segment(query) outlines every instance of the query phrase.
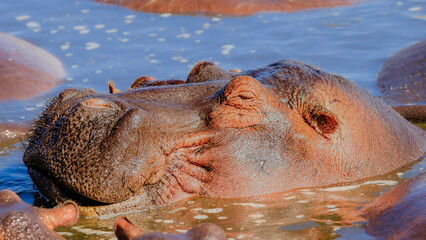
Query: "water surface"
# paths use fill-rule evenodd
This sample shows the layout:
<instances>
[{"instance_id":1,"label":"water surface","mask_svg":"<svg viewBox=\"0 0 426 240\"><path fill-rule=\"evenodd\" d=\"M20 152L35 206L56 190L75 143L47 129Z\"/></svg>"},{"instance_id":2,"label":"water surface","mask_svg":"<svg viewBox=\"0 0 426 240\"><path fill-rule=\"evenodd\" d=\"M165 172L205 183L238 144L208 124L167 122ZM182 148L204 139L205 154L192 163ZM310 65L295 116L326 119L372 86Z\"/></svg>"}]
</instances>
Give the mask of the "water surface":
<instances>
[{"instance_id":1,"label":"water surface","mask_svg":"<svg viewBox=\"0 0 426 240\"><path fill-rule=\"evenodd\" d=\"M2 0L0 4L0 31L26 40L50 52L62 61L68 73L64 82L47 93L25 100L0 102L0 122L33 121L49 99L68 87L90 88L106 94L108 81L114 81L119 89L127 89L136 78L143 75L150 75L159 79L174 78L185 78L192 67L199 61L206 60L214 62L226 69L247 69L260 67L281 59L299 60L327 71L347 77L374 95L380 95L375 85L375 77L382 63L393 53L426 37L426 5L424 1L364 1L351 6L319 9L293 13L260 13L249 17L192 16L139 13L117 6L101 4L87 0L75 1L46 0L42 1L22 0ZM174 204L129 215L133 222L145 228L173 233L185 231L195 224L203 222L214 222L224 229L229 236L235 239L330 238L352 239L369 238L363 230L362 223L352 224L342 218L342 210L354 211L404 180L423 172L424 160L411 167L398 170L388 175L349 184L349 188L333 192L314 189L277 194L271 196L248 199L223 199L197 198L184 200ZM22 161L23 145L19 143L0 149L0 189L10 189L16 192L28 203L33 203L33 194L37 192L28 175ZM76 226L59 230L67 239L111 239L114 218L80 218Z\"/></svg>"}]
</instances>

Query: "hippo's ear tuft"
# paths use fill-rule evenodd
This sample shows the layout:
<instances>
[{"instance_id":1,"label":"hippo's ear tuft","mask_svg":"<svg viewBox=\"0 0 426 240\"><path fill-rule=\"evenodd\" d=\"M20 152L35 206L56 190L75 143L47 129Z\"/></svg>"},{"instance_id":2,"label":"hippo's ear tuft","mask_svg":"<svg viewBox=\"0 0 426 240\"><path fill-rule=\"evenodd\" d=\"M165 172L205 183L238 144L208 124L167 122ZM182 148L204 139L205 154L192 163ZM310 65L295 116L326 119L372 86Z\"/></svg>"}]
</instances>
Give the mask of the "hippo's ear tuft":
<instances>
[{"instance_id":1,"label":"hippo's ear tuft","mask_svg":"<svg viewBox=\"0 0 426 240\"><path fill-rule=\"evenodd\" d=\"M153 77L147 76L143 76L138 78L137 78L132 84L130 88L131 89L141 88L142 87L156 81L157 80Z\"/></svg>"}]
</instances>

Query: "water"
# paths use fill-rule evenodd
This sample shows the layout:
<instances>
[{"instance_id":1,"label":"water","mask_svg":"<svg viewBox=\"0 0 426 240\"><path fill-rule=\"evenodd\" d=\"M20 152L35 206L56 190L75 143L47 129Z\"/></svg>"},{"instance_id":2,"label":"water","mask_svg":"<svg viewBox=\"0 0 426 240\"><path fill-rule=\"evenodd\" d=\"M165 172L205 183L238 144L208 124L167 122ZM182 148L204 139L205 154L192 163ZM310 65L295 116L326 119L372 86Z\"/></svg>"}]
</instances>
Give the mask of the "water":
<instances>
[{"instance_id":1,"label":"water","mask_svg":"<svg viewBox=\"0 0 426 240\"><path fill-rule=\"evenodd\" d=\"M114 81L117 88L125 91L138 76L149 75L159 79L174 78L185 78L192 67L199 61L206 60L214 62L226 69L247 69L260 67L284 58L298 60L319 67L323 70L345 76L376 96L380 94L375 85L375 77L382 63L393 53L426 37L426 3L422 1L363 1L347 7L328 8L292 13L260 13L249 17L191 16L140 13L112 5L103 5L88 0L74 1L45 0L41 2L29 0L2 0L0 4L0 31L26 40L50 52L62 61L68 74L64 82L47 93L25 100L0 102L0 121L29 121L35 119L44 106L44 102L68 87L90 88L106 94L108 81ZM326 192L315 189L306 192L298 191L245 200L224 200L201 198L186 200L164 207L130 215L133 222L148 229L171 232L183 231L200 222L213 222L225 229L229 237L250 239L309 238L333 238L350 239L367 238L360 225L334 220L342 209L353 210L371 200L401 181L399 174L393 173L374 180L396 181L389 185L355 183L355 189L338 192ZM27 202L32 203L32 196L36 191L22 162L23 148L21 142L0 150L0 189L8 188L16 192ZM101 219L81 218L76 226L59 230L67 239L112 239L113 218ZM401 172L406 171L402 177L412 177L423 172L424 160L409 169L397 170ZM234 203L255 203L259 205L239 204ZM336 208L326 208L332 205Z\"/></svg>"}]
</instances>

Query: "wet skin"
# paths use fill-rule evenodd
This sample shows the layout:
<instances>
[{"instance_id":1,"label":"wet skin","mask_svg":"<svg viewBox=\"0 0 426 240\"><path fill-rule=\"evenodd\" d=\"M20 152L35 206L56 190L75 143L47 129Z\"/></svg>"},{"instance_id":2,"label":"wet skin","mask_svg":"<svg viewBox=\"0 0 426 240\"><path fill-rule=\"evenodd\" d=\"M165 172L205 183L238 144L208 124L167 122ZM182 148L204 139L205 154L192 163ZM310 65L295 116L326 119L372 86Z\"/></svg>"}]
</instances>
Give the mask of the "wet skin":
<instances>
[{"instance_id":1,"label":"wet skin","mask_svg":"<svg viewBox=\"0 0 426 240\"><path fill-rule=\"evenodd\" d=\"M377 77L377 83L382 93L381 98L387 103L393 105L393 108L410 121L418 123L426 123L426 45L426 39L425 39L400 50L387 59L382 66Z\"/></svg>"},{"instance_id":2,"label":"wet skin","mask_svg":"<svg viewBox=\"0 0 426 240\"><path fill-rule=\"evenodd\" d=\"M146 12L159 13L188 14L196 14L221 15L236 16L253 14L259 12L264 12L268 11L281 12L281 11L288 12L312 8L342 6L355 2L355 0L306 0L302 1L280 0L207 0L174 0L176 1L160 0L153 1L147 0L96 0L97 2L111 4L115 4L127 7L134 10Z\"/></svg>"},{"instance_id":3,"label":"wet skin","mask_svg":"<svg viewBox=\"0 0 426 240\"><path fill-rule=\"evenodd\" d=\"M425 144L425 132L405 120L388 106L344 78L326 73L301 63L290 61L281 61L262 68L235 73L223 70L211 63L200 63L191 71L186 82L162 81L134 85L134 89L112 94L101 94L89 90L67 89L51 102L37 122L24 156L24 161L33 180L43 195L59 203L71 198L79 203L81 215L96 216L109 213L137 210L169 203L193 196L208 196L220 198L247 197L285 191L297 188L329 185L340 182L348 182L385 173L416 160L424 154Z\"/></svg>"},{"instance_id":4,"label":"wet skin","mask_svg":"<svg viewBox=\"0 0 426 240\"><path fill-rule=\"evenodd\" d=\"M30 43L15 37L6 34L0 33L0 81L1 85L0 92L0 101L27 98L46 91L60 83L65 73L62 65L59 60L47 52Z\"/></svg>"}]
</instances>

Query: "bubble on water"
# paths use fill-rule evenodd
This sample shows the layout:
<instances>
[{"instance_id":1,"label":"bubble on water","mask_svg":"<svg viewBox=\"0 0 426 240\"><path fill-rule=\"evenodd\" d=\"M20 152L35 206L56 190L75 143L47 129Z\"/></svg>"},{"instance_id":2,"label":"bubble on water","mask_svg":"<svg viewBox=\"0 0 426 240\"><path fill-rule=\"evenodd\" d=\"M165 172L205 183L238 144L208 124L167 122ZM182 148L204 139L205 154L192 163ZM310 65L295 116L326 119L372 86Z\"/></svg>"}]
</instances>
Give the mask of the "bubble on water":
<instances>
[{"instance_id":1,"label":"bubble on water","mask_svg":"<svg viewBox=\"0 0 426 240\"><path fill-rule=\"evenodd\" d=\"M30 19L30 16L28 15L19 15L21 16L17 16L16 19L17 21L21 21Z\"/></svg>"},{"instance_id":2,"label":"bubble on water","mask_svg":"<svg viewBox=\"0 0 426 240\"><path fill-rule=\"evenodd\" d=\"M195 40L194 42L197 44L201 42L201 40Z\"/></svg>"},{"instance_id":3,"label":"bubble on water","mask_svg":"<svg viewBox=\"0 0 426 240\"><path fill-rule=\"evenodd\" d=\"M172 220L163 220L163 223L168 224L174 223L174 221Z\"/></svg>"},{"instance_id":4,"label":"bubble on water","mask_svg":"<svg viewBox=\"0 0 426 240\"><path fill-rule=\"evenodd\" d=\"M158 60L154 59L149 60L150 63L158 63Z\"/></svg>"},{"instance_id":5,"label":"bubble on water","mask_svg":"<svg viewBox=\"0 0 426 240\"><path fill-rule=\"evenodd\" d=\"M210 27L210 23L204 23L203 25L203 29L208 29Z\"/></svg>"},{"instance_id":6,"label":"bubble on water","mask_svg":"<svg viewBox=\"0 0 426 240\"><path fill-rule=\"evenodd\" d=\"M215 208L211 209L204 209L203 212L208 213L218 213L223 211L223 209L221 208Z\"/></svg>"},{"instance_id":7,"label":"bubble on water","mask_svg":"<svg viewBox=\"0 0 426 240\"><path fill-rule=\"evenodd\" d=\"M52 30L51 29L50 34L55 34L59 31L57 30Z\"/></svg>"},{"instance_id":8,"label":"bubble on water","mask_svg":"<svg viewBox=\"0 0 426 240\"><path fill-rule=\"evenodd\" d=\"M400 6L403 5L403 2L396 2L396 5Z\"/></svg>"},{"instance_id":9,"label":"bubble on water","mask_svg":"<svg viewBox=\"0 0 426 240\"><path fill-rule=\"evenodd\" d=\"M65 81L72 81L74 79L70 77L65 79L67 80Z\"/></svg>"},{"instance_id":10,"label":"bubble on water","mask_svg":"<svg viewBox=\"0 0 426 240\"><path fill-rule=\"evenodd\" d=\"M156 35L156 33L151 33L147 35L150 37L155 37Z\"/></svg>"},{"instance_id":11,"label":"bubble on water","mask_svg":"<svg viewBox=\"0 0 426 240\"><path fill-rule=\"evenodd\" d=\"M240 206L246 206L256 208L266 207L268 205L264 204L250 203L234 203L231 205Z\"/></svg>"},{"instance_id":12,"label":"bubble on water","mask_svg":"<svg viewBox=\"0 0 426 240\"><path fill-rule=\"evenodd\" d=\"M88 9L83 9L82 8L81 13L85 14L90 13L90 10Z\"/></svg>"},{"instance_id":13,"label":"bubble on water","mask_svg":"<svg viewBox=\"0 0 426 240\"><path fill-rule=\"evenodd\" d=\"M228 45L224 45L220 48L222 48L222 52L220 52L224 55L228 55L230 52L235 46L231 44L226 44Z\"/></svg>"},{"instance_id":14,"label":"bubble on water","mask_svg":"<svg viewBox=\"0 0 426 240\"><path fill-rule=\"evenodd\" d=\"M40 24L39 23L34 21L31 21L27 23L26 26L30 28L39 28L40 26Z\"/></svg>"},{"instance_id":15,"label":"bubble on water","mask_svg":"<svg viewBox=\"0 0 426 240\"><path fill-rule=\"evenodd\" d=\"M105 31L105 33L110 34L118 32L118 30L116 29L109 29Z\"/></svg>"},{"instance_id":16,"label":"bubble on water","mask_svg":"<svg viewBox=\"0 0 426 240\"><path fill-rule=\"evenodd\" d=\"M98 24L94 26L94 28L99 29L105 28L105 25L103 24Z\"/></svg>"},{"instance_id":17,"label":"bubble on water","mask_svg":"<svg viewBox=\"0 0 426 240\"><path fill-rule=\"evenodd\" d=\"M127 31L122 33L124 34L122 35L129 35L131 33Z\"/></svg>"},{"instance_id":18,"label":"bubble on water","mask_svg":"<svg viewBox=\"0 0 426 240\"><path fill-rule=\"evenodd\" d=\"M168 29L164 27L160 27L162 28L157 28L157 31L162 32L162 31L166 31Z\"/></svg>"},{"instance_id":19,"label":"bubble on water","mask_svg":"<svg viewBox=\"0 0 426 240\"><path fill-rule=\"evenodd\" d=\"M294 199L297 197L295 196L292 196L284 198L285 200L289 200Z\"/></svg>"},{"instance_id":20,"label":"bubble on water","mask_svg":"<svg viewBox=\"0 0 426 240\"><path fill-rule=\"evenodd\" d=\"M102 70L96 70L95 73L97 74L101 74L102 72Z\"/></svg>"},{"instance_id":21,"label":"bubble on water","mask_svg":"<svg viewBox=\"0 0 426 240\"><path fill-rule=\"evenodd\" d=\"M206 215L197 215L192 218L197 219L201 219L199 220L203 219L207 219L209 217Z\"/></svg>"},{"instance_id":22,"label":"bubble on water","mask_svg":"<svg viewBox=\"0 0 426 240\"><path fill-rule=\"evenodd\" d=\"M65 43L65 44L60 46L61 50L66 50L70 48L69 42Z\"/></svg>"},{"instance_id":23,"label":"bubble on water","mask_svg":"<svg viewBox=\"0 0 426 240\"><path fill-rule=\"evenodd\" d=\"M189 33L184 33L176 36L178 37L176 38L183 38L187 39L191 36L190 35Z\"/></svg>"},{"instance_id":24,"label":"bubble on water","mask_svg":"<svg viewBox=\"0 0 426 240\"><path fill-rule=\"evenodd\" d=\"M90 50L88 51L96 49L100 47L100 44L96 42L87 42L86 45L86 50Z\"/></svg>"},{"instance_id":25,"label":"bubble on water","mask_svg":"<svg viewBox=\"0 0 426 240\"><path fill-rule=\"evenodd\" d=\"M204 30L199 30L195 31L195 34L203 34L204 32Z\"/></svg>"},{"instance_id":26,"label":"bubble on water","mask_svg":"<svg viewBox=\"0 0 426 240\"><path fill-rule=\"evenodd\" d=\"M128 42L130 40L126 38L124 38L120 40L122 41L120 42Z\"/></svg>"},{"instance_id":27,"label":"bubble on water","mask_svg":"<svg viewBox=\"0 0 426 240\"><path fill-rule=\"evenodd\" d=\"M81 80L84 82L88 82L90 80L86 79Z\"/></svg>"},{"instance_id":28,"label":"bubble on water","mask_svg":"<svg viewBox=\"0 0 426 240\"><path fill-rule=\"evenodd\" d=\"M43 103L39 103L35 105L37 106L35 107L40 108L45 106L45 104Z\"/></svg>"},{"instance_id":29,"label":"bubble on water","mask_svg":"<svg viewBox=\"0 0 426 240\"><path fill-rule=\"evenodd\" d=\"M72 65L71 68L74 69L78 68L78 65Z\"/></svg>"},{"instance_id":30,"label":"bubble on water","mask_svg":"<svg viewBox=\"0 0 426 240\"><path fill-rule=\"evenodd\" d=\"M33 32L38 32L42 29L38 28L33 29Z\"/></svg>"},{"instance_id":31,"label":"bubble on water","mask_svg":"<svg viewBox=\"0 0 426 240\"><path fill-rule=\"evenodd\" d=\"M255 219L256 219L264 217L264 215L262 214L252 214L247 216L250 218Z\"/></svg>"},{"instance_id":32,"label":"bubble on water","mask_svg":"<svg viewBox=\"0 0 426 240\"><path fill-rule=\"evenodd\" d=\"M165 38L160 38L156 40L159 42L165 42Z\"/></svg>"},{"instance_id":33,"label":"bubble on water","mask_svg":"<svg viewBox=\"0 0 426 240\"><path fill-rule=\"evenodd\" d=\"M321 189L319 189L317 190L331 192L345 191L355 189L361 186L359 185L350 185L352 186L347 186L333 187Z\"/></svg>"},{"instance_id":34,"label":"bubble on water","mask_svg":"<svg viewBox=\"0 0 426 240\"><path fill-rule=\"evenodd\" d=\"M65 54L66 57L70 57L73 56L73 53L69 53Z\"/></svg>"},{"instance_id":35,"label":"bubble on water","mask_svg":"<svg viewBox=\"0 0 426 240\"><path fill-rule=\"evenodd\" d=\"M91 31L89 29L86 29L79 31L79 34L87 34Z\"/></svg>"},{"instance_id":36,"label":"bubble on water","mask_svg":"<svg viewBox=\"0 0 426 240\"><path fill-rule=\"evenodd\" d=\"M36 109L35 107L25 107L25 110L28 111L32 111Z\"/></svg>"},{"instance_id":37,"label":"bubble on water","mask_svg":"<svg viewBox=\"0 0 426 240\"><path fill-rule=\"evenodd\" d=\"M133 20L127 19L126 18L125 23L128 24L133 23Z\"/></svg>"},{"instance_id":38,"label":"bubble on water","mask_svg":"<svg viewBox=\"0 0 426 240\"><path fill-rule=\"evenodd\" d=\"M213 22L219 22L221 19L222 18L214 17L212 19Z\"/></svg>"},{"instance_id":39,"label":"bubble on water","mask_svg":"<svg viewBox=\"0 0 426 240\"><path fill-rule=\"evenodd\" d=\"M413 11L411 12L418 11L422 10L422 7L411 7L413 8L409 8L408 11Z\"/></svg>"},{"instance_id":40,"label":"bubble on water","mask_svg":"<svg viewBox=\"0 0 426 240\"><path fill-rule=\"evenodd\" d=\"M159 16L163 18L168 18L172 16L172 14L170 13L164 13Z\"/></svg>"},{"instance_id":41,"label":"bubble on water","mask_svg":"<svg viewBox=\"0 0 426 240\"><path fill-rule=\"evenodd\" d=\"M245 238L245 235L243 234L241 234L237 236L236 239L241 239Z\"/></svg>"},{"instance_id":42,"label":"bubble on water","mask_svg":"<svg viewBox=\"0 0 426 240\"><path fill-rule=\"evenodd\" d=\"M133 19L137 17L136 15L127 15L123 17L126 19Z\"/></svg>"}]
</instances>

